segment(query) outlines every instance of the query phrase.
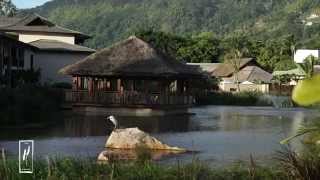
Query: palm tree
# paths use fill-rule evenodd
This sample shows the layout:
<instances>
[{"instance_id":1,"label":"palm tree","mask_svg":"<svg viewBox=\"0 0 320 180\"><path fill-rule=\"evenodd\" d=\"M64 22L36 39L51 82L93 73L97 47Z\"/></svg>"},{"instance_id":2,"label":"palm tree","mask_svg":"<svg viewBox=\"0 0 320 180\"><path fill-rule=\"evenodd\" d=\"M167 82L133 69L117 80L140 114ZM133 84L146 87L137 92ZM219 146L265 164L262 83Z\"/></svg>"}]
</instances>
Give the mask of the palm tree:
<instances>
[{"instance_id":1,"label":"palm tree","mask_svg":"<svg viewBox=\"0 0 320 180\"><path fill-rule=\"evenodd\" d=\"M238 92L240 91L239 74L238 76L241 66L241 60L248 52L248 51L247 47L249 42L246 40L245 36L242 36L236 35L227 40L228 53L225 56L225 60L230 64L231 64L234 70L234 83L238 84L237 85L237 90Z\"/></svg>"}]
</instances>

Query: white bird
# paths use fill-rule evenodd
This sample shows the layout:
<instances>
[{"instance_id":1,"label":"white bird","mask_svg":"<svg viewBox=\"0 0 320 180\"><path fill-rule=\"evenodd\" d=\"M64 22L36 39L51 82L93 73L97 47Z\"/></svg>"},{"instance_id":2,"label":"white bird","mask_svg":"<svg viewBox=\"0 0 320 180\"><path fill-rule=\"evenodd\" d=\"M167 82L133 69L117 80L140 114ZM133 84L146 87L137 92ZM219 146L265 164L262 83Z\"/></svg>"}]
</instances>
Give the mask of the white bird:
<instances>
[{"instance_id":1,"label":"white bird","mask_svg":"<svg viewBox=\"0 0 320 180\"><path fill-rule=\"evenodd\" d=\"M114 126L114 129L117 129L118 125L118 123L116 119L113 115L109 116L108 115L107 120L108 120L112 122Z\"/></svg>"}]
</instances>

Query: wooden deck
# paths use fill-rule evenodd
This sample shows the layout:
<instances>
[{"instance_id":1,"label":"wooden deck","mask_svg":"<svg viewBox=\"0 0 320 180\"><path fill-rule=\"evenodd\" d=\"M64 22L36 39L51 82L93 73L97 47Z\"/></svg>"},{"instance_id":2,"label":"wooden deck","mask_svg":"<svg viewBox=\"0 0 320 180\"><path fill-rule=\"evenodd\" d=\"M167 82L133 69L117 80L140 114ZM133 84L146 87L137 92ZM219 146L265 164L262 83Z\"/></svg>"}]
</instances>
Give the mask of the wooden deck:
<instances>
[{"instance_id":1,"label":"wooden deck","mask_svg":"<svg viewBox=\"0 0 320 180\"><path fill-rule=\"evenodd\" d=\"M135 107L142 106L152 107L155 106L172 106L170 105L179 106L191 106L193 103L193 96L184 94L182 95L172 94L150 93L141 93L134 91L114 92L98 91L91 94L87 91L66 91L66 102L70 102L74 104L87 104L101 106L137 106Z\"/></svg>"}]
</instances>

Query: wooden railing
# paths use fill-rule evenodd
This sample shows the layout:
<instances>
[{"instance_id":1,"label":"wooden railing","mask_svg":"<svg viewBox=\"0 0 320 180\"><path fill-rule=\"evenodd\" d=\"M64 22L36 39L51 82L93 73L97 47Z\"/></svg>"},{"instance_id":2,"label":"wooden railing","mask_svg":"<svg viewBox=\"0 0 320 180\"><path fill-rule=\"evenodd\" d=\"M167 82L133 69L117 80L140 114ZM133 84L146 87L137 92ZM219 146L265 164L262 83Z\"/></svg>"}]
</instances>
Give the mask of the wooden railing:
<instances>
[{"instance_id":1,"label":"wooden railing","mask_svg":"<svg viewBox=\"0 0 320 180\"><path fill-rule=\"evenodd\" d=\"M142 93L129 91L121 92L123 93L118 92L114 92L98 91L91 94L87 91L67 91L65 96L67 102L80 103L92 104L107 105L145 105L149 106L160 105L189 105L193 104L193 97L190 95L165 94L155 93Z\"/></svg>"}]
</instances>

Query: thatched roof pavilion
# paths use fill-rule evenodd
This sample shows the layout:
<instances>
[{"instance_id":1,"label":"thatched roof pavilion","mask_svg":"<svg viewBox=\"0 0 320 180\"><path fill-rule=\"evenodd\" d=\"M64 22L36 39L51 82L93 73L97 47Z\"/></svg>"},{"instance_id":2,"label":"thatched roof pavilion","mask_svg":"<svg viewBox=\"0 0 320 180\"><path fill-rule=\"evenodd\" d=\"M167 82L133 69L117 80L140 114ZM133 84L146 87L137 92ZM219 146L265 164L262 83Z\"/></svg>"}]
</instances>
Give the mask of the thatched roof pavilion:
<instances>
[{"instance_id":1,"label":"thatched roof pavilion","mask_svg":"<svg viewBox=\"0 0 320 180\"><path fill-rule=\"evenodd\" d=\"M200 70L197 66L190 66L175 59L155 49L149 44L134 36L133 36L112 46L101 50L74 64L67 66L59 71L60 73L73 76L73 101L80 102L86 101L87 102L108 105L112 104L129 105L147 105L190 104L193 99L189 99L192 80L197 79L198 80L204 77Z\"/></svg>"},{"instance_id":2,"label":"thatched roof pavilion","mask_svg":"<svg viewBox=\"0 0 320 180\"><path fill-rule=\"evenodd\" d=\"M170 57L153 48L152 46L140 39L132 35L130 38L114 45L114 46L100 50L75 64L63 68L60 72L64 74L86 76L114 76L137 77L145 76L146 77L166 77L197 78L202 77L202 74L198 71L196 67L189 66Z\"/></svg>"}]
</instances>

